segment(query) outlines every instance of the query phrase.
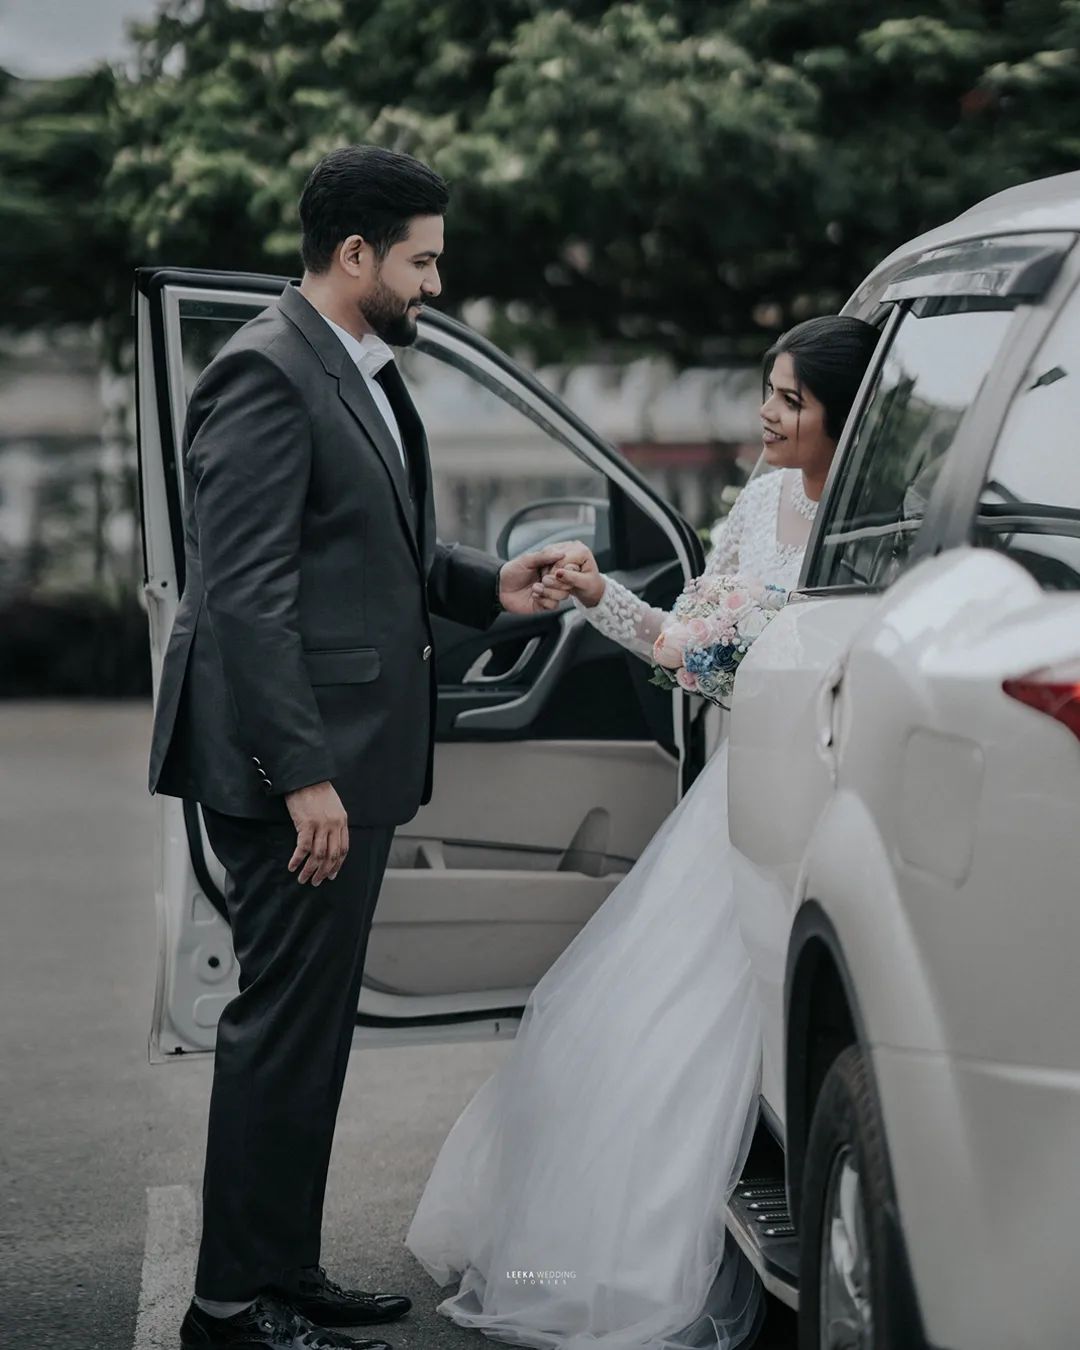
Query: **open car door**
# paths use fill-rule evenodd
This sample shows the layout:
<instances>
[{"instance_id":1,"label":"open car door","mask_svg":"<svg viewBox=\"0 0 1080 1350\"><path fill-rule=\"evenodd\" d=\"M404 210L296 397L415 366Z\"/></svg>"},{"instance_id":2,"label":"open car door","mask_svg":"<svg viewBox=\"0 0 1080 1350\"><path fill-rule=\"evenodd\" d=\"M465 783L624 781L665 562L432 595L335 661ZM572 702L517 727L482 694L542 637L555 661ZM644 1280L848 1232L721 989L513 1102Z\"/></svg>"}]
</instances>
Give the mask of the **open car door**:
<instances>
[{"instance_id":1,"label":"open car door","mask_svg":"<svg viewBox=\"0 0 1080 1350\"><path fill-rule=\"evenodd\" d=\"M388 1043L512 1034L528 993L636 860L692 775L689 699L651 687L646 664L599 635L569 603L557 612L522 617L503 614L483 633L434 618L439 692L434 800L397 832L374 921L357 1015L358 1041ZM561 538L581 538L592 545L600 565L653 603L668 604L702 564L701 544L689 526L628 464L537 381L476 333L437 312L423 312L416 343L398 361L428 430L440 536L510 555ZM184 580L180 438L188 396L200 372L236 329L277 299L285 278L154 268L138 272L136 291L138 432L146 579L155 697L162 659ZM235 991L237 974L222 892L223 870L210 849L197 803L157 798L156 892L159 916L159 968L151 1041L152 1060L213 1049L219 1013Z\"/></svg>"}]
</instances>

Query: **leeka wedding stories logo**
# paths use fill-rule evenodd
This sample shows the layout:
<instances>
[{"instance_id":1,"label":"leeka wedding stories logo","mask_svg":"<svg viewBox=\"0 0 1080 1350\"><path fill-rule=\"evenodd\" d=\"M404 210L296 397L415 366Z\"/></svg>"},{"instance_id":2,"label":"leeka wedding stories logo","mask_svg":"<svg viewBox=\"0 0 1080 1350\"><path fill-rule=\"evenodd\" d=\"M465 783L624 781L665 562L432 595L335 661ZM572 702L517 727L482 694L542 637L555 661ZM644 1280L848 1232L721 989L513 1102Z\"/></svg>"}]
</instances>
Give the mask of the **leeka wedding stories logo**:
<instances>
[{"instance_id":1,"label":"leeka wedding stories logo","mask_svg":"<svg viewBox=\"0 0 1080 1350\"><path fill-rule=\"evenodd\" d=\"M576 1279L576 1272L555 1270L538 1270L511 1270L506 1272L506 1277L508 1281L517 1286L536 1286L553 1287L566 1286Z\"/></svg>"}]
</instances>

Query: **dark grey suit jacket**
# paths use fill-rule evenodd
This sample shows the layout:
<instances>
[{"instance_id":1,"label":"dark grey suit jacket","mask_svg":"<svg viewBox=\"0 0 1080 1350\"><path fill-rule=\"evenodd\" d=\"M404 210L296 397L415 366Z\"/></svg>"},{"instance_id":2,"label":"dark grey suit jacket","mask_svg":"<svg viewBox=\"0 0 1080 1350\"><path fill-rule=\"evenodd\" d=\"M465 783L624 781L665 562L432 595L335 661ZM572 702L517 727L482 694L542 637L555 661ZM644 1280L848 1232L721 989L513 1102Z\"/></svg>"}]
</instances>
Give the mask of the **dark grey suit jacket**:
<instances>
[{"instance_id":1,"label":"dark grey suit jacket","mask_svg":"<svg viewBox=\"0 0 1080 1350\"><path fill-rule=\"evenodd\" d=\"M422 424L394 365L382 376L409 454L415 499L392 437L352 359L316 310L292 285L277 302L238 331L203 372L190 399L184 440L186 582L164 661L154 722L149 789L193 800L230 815L287 820L284 793L325 779L334 782L353 824L402 824L430 797L436 686L429 611L482 629L496 614L499 561L475 550L436 542L429 458Z\"/></svg>"}]
</instances>

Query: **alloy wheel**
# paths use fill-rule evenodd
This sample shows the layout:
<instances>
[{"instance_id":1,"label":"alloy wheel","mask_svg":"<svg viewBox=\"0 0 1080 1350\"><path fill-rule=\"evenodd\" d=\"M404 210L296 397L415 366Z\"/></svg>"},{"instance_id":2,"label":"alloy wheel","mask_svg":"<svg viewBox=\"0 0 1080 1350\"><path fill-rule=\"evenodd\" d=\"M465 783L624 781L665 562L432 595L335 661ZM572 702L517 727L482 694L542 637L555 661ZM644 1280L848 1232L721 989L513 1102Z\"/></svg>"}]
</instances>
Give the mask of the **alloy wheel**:
<instances>
[{"instance_id":1,"label":"alloy wheel","mask_svg":"<svg viewBox=\"0 0 1080 1350\"><path fill-rule=\"evenodd\" d=\"M862 1188L855 1155L850 1145L837 1151L831 1167L824 1205L820 1274L820 1350L873 1350L873 1325L870 1262Z\"/></svg>"}]
</instances>

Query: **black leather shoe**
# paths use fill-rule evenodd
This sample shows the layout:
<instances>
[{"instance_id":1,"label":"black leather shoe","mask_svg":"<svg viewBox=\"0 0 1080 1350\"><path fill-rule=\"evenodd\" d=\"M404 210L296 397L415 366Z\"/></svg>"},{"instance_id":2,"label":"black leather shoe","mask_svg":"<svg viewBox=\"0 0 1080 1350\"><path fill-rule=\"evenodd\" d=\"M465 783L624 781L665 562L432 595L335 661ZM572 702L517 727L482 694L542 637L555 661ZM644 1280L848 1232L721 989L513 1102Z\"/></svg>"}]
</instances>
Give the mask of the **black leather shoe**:
<instances>
[{"instance_id":1,"label":"black leather shoe","mask_svg":"<svg viewBox=\"0 0 1080 1350\"><path fill-rule=\"evenodd\" d=\"M183 1350L231 1350L235 1347L257 1347L261 1350L393 1350L385 1341L360 1340L316 1326L288 1305L276 1298L263 1295L248 1308L232 1317L215 1319L192 1302L181 1326L180 1339Z\"/></svg>"},{"instance_id":2,"label":"black leather shoe","mask_svg":"<svg viewBox=\"0 0 1080 1350\"><path fill-rule=\"evenodd\" d=\"M389 1322L399 1319L410 1311L412 1304L410 1298L399 1295L372 1293L345 1289L329 1278L322 1267L313 1267L302 1271L294 1287L274 1289L274 1294L317 1324L331 1326L357 1326Z\"/></svg>"}]
</instances>

